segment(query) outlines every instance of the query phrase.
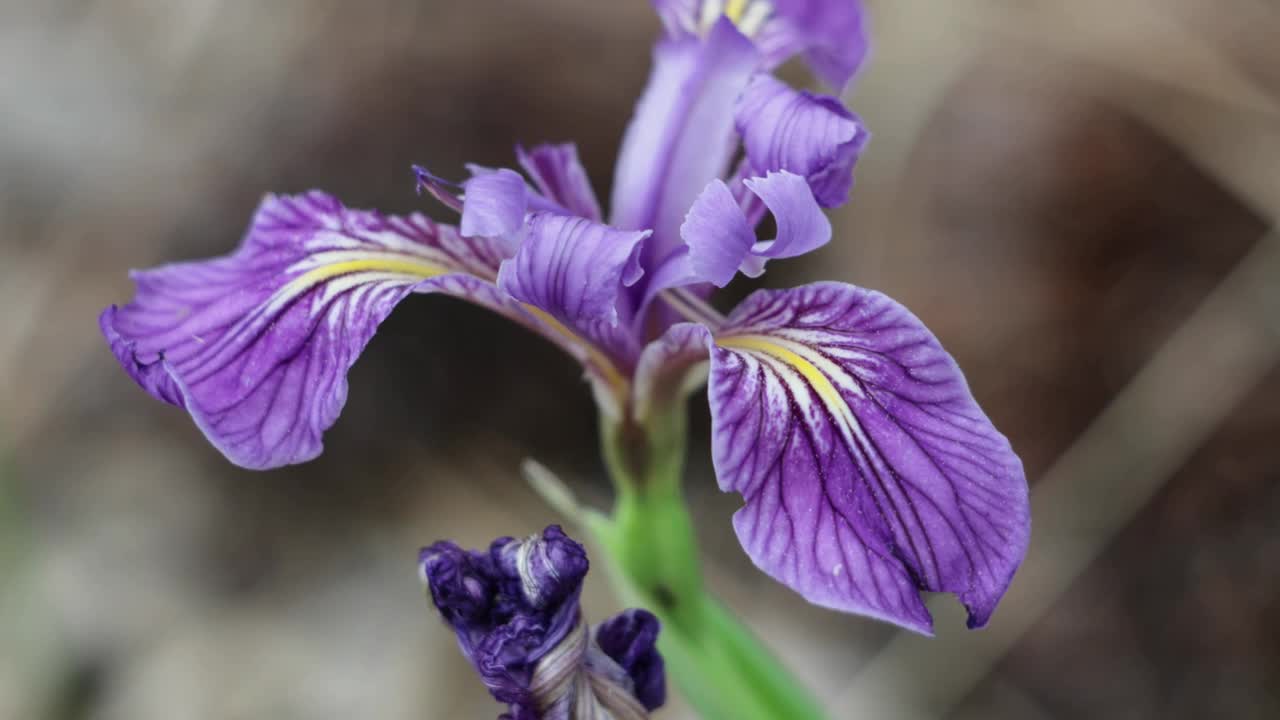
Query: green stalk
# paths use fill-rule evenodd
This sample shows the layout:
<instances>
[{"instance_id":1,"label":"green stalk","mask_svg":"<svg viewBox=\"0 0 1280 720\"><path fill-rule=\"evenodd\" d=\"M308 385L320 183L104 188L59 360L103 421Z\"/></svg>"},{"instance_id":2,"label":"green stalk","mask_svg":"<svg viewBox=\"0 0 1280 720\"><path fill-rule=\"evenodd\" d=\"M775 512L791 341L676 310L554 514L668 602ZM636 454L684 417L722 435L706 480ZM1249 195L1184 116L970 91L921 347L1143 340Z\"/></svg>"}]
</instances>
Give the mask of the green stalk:
<instances>
[{"instance_id":1,"label":"green stalk","mask_svg":"<svg viewBox=\"0 0 1280 720\"><path fill-rule=\"evenodd\" d=\"M676 407L644 424L602 422L602 448L618 494L612 519L594 513L585 520L610 558L615 581L626 602L644 607L658 616L663 625L658 641L669 675L705 720L760 720L821 718L825 715L809 691L722 604L707 592L702 576L695 533L682 490L686 432L683 403L672 403Z\"/></svg>"}]
</instances>

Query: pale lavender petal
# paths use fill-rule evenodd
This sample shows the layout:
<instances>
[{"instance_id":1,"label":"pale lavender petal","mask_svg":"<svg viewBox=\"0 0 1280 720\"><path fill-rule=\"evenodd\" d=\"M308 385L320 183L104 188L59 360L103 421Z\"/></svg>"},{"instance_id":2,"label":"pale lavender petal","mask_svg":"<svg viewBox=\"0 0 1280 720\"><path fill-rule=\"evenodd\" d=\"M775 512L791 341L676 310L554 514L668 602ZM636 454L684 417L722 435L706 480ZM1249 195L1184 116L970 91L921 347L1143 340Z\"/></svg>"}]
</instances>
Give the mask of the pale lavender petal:
<instances>
[{"instance_id":1,"label":"pale lavender petal","mask_svg":"<svg viewBox=\"0 0 1280 720\"><path fill-rule=\"evenodd\" d=\"M529 204L526 181L517 173L507 168L473 175L464 185L465 194L459 229L463 237L502 238L512 251L517 244L516 237L523 226Z\"/></svg>"},{"instance_id":2,"label":"pale lavender petal","mask_svg":"<svg viewBox=\"0 0 1280 720\"><path fill-rule=\"evenodd\" d=\"M556 145L546 144L537 146L528 151L517 146L517 156L522 168L527 172L542 195L565 209L567 213L596 221L603 220L599 204L586 173L580 162L576 146L570 143Z\"/></svg>"},{"instance_id":3,"label":"pale lavender petal","mask_svg":"<svg viewBox=\"0 0 1280 720\"><path fill-rule=\"evenodd\" d=\"M761 174L754 170L749 158L744 154L737 164L732 174L726 182L730 190L746 217L750 227L756 228L767 213L767 209L759 197L747 189L744 180Z\"/></svg>"},{"instance_id":4,"label":"pale lavender petal","mask_svg":"<svg viewBox=\"0 0 1280 720\"><path fill-rule=\"evenodd\" d=\"M544 195L528 182L523 182L524 192L523 199L527 212L549 212L565 215L574 214L558 202ZM520 175L510 168L490 167L468 162L465 166L471 176L463 185L469 185L475 178L500 173L507 177L500 191L507 198L507 202L519 202L519 197L515 192L515 183L510 180L510 174Z\"/></svg>"},{"instance_id":5,"label":"pale lavender petal","mask_svg":"<svg viewBox=\"0 0 1280 720\"><path fill-rule=\"evenodd\" d=\"M861 0L767 0L772 7L769 17L752 36L771 68L800 53L817 76L837 91L841 91L861 65L869 49Z\"/></svg>"},{"instance_id":6,"label":"pale lavender petal","mask_svg":"<svg viewBox=\"0 0 1280 720\"><path fill-rule=\"evenodd\" d=\"M880 618L928 635L933 622L919 595L923 591L954 592L969 610L969 627L985 625L1025 554L1029 535L1028 491L1020 460L975 402L959 369L931 333L905 308L879 293L837 283L820 283L785 291L757 291L732 312L713 349L709 394L713 417L713 457L721 488L742 493L746 504L734 515L734 526L745 549L757 565L816 604Z\"/></svg>"},{"instance_id":7,"label":"pale lavender petal","mask_svg":"<svg viewBox=\"0 0 1280 720\"><path fill-rule=\"evenodd\" d=\"M716 23L705 39L691 36L665 38L655 48L652 75L624 137L615 172L612 200L612 224L623 229L653 229L655 240L646 244L644 264L650 268L680 245L679 229L687 210L708 182L726 174L734 147L733 106L760 60L752 44L727 19Z\"/></svg>"},{"instance_id":8,"label":"pale lavender petal","mask_svg":"<svg viewBox=\"0 0 1280 720\"><path fill-rule=\"evenodd\" d=\"M825 245L831 239L832 231L830 223L815 200L809 185L802 177L788 172L770 172L765 178L749 178L743 183L763 201L775 219L777 226L776 239L758 244L751 252L755 255L767 258L782 258L795 257L812 251Z\"/></svg>"},{"instance_id":9,"label":"pale lavender petal","mask_svg":"<svg viewBox=\"0 0 1280 720\"><path fill-rule=\"evenodd\" d=\"M846 200L853 181L853 167L869 136L858 119L836 99L795 90L769 75L761 74L755 77L738 101L736 121L753 175L762 175L770 171L785 170L802 176L808 181L819 204L825 207L836 207Z\"/></svg>"},{"instance_id":10,"label":"pale lavender petal","mask_svg":"<svg viewBox=\"0 0 1280 720\"><path fill-rule=\"evenodd\" d=\"M629 357L638 350L623 324L631 318L619 318L619 301L623 289L634 285L644 273L638 261L642 243L649 235L649 231L622 231L583 218L536 212L529 217L524 240L515 256L501 263L498 285L518 300L540 309L580 336L618 357Z\"/></svg>"},{"instance_id":11,"label":"pale lavender petal","mask_svg":"<svg viewBox=\"0 0 1280 720\"><path fill-rule=\"evenodd\" d=\"M730 282L755 243L755 233L729 189L723 181L717 179L709 183L690 208L681 229L681 236L688 248L690 268L698 278L722 288Z\"/></svg>"},{"instance_id":12,"label":"pale lavender petal","mask_svg":"<svg viewBox=\"0 0 1280 720\"><path fill-rule=\"evenodd\" d=\"M778 233L775 239L757 243L754 232L738 200L722 181L716 180L708 185L692 206L680 231L687 251L674 253L657 268L646 290L646 300L666 288L699 283L711 283L719 287L727 285L738 271L753 277L762 273L766 259L794 257L813 251L827 243L832 235L830 223L815 200L807 182L802 177L784 171L769 173L766 177L746 179L743 184L775 217Z\"/></svg>"},{"instance_id":13,"label":"pale lavender petal","mask_svg":"<svg viewBox=\"0 0 1280 720\"><path fill-rule=\"evenodd\" d=\"M698 30L698 21L700 8L703 4L703 0L651 0L668 33L674 35L696 34Z\"/></svg>"},{"instance_id":14,"label":"pale lavender petal","mask_svg":"<svg viewBox=\"0 0 1280 720\"><path fill-rule=\"evenodd\" d=\"M346 373L389 311L411 291L478 293L473 299L528 322L532 320L516 304L494 292L486 295L478 286L491 285L471 276L494 277L502 254L490 243L462 239L452 227L438 225L420 215L397 217L347 209L327 194L314 193L293 197L268 197L260 207L241 247L229 257L175 264L133 273L138 293L130 304L106 309L100 319L102 330L122 366L149 394L186 409L213 445L241 467L260 469L305 461L321 453L321 434L335 422L347 396ZM457 274L472 279L476 286L450 281Z\"/></svg>"}]
</instances>

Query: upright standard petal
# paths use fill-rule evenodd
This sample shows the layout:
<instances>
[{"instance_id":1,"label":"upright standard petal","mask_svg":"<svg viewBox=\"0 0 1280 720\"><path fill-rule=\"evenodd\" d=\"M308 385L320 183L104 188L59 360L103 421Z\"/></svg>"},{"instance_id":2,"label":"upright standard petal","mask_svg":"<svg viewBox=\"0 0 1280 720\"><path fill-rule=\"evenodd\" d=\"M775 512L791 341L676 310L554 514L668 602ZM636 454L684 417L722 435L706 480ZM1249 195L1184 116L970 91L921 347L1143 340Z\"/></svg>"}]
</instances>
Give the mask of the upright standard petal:
<instances>
[{"instance_id":1,"label":"upright standard petal","mask_svg":"<svg viewBox=\"0 0 1280 720\"><path fill-rule=\"evenodd\" d=\"M542 195L565 209L568 214L575 215L599 222L603 220L598 201L585 170L580 163L576 146L570 143L556 145L546 144L537 146L528 151L517 146L517 156L521 166L529 175Z\"/></svg>"},{"instance_id":2,"label":"upright standard petal","mask_svg":"<svg viewBox=\"0 0 1280 720\"><path fill-rule=\"evenodd\" d=\"M451 542L439 542L421 551L419 572L444 620L454 630L460 647L494 697L510 706L512 720L641 720L666 699L662 660L656 649L658 620L643 610L629 610L603 624L591 635L579 609L579 595L589 565L584 549L554 525L525 539L501 538L494 541L487 552L463 550Z\"/></svg>"},{"instance_id":3,"label":"upright standard petal","mask_svg":"<svg viewBox=\"0 0 1280 720\"><path fill-rule=\"evenodd\" d=\"M517 299L539 309L574 333L629 364L639 350L620 313L619 300L624 289L633 285L643 273L638 260L642 243L649 235L649 231L621 231L583 218L536 212L530 216L524 241L516 255L501 264L498 285Z\"/></svg>"},{"instance_id":4,"label":"upright standard petal","mask_svg":"<svg viewBox=\"0 0 1280 720\"><path fill-rule=\"evenodd\" d=\"M753 37L770 67L778 65L797 54L802 54L814 73L837 92L841 91L860 67L868 51L863 7L860 0L752 0L773 7Z\"/></svg>"},{"instance_id":5,"label":"upright standard petal","mask_svg":"<svg viewBox=\"0 0 1280 720\"><path fill-rule=\"evenodd\" d=\"M654 51L654 64L648 84L625 135L615 171L612 199L612 224L623 229L653 229L654 239L645 249L644 266L651 267L680 245L679 227L688 208L709 181L726 173L734 148L733 106L759 62L759 56L750 42L727 20L717 22L705 39L693 36L669 37L659 42Z\"/></svg>"},{"instance_id":6,"label":"upright standard petal","mask_svg":"<svg viewBox=\"0 0 1280 720\"><path fill-rule=\"evenodd\" d=\"M839 91L861 65L868 49L861 0L651 0L670 37L694 36L708 32L721 18L730 21L760 49L767 67L771 69L798 54L803 54L811 69L825 82Z\"/></svg>"},{"instance_id":7,"label":"upright standard petal","mask_svg":"<svg viewBox=\"0 0 1280 720\"><path fill-rule=\"evenodd\" d=\"M816 604L884 619L927 635L933 622L919 595L922 590L954 592L968 609L970 628L985 625L1025 554L1029 535L1028 491L1020 460L975 402L959 369L931 333L905 308L879 293L837 283L817 283L787 291L757 291L734 311L716 338L708 392L713 416L713 457L721 488L742 493L746 504L734 515L734 526L745 549L757 565Z\"/></svg>"},{"instance_id":8,"label":"upright standard petal","mask_svg":"<svg viewBox=\"0 0 1280 720\"><path fill-rule=\"evenodd\" d=\"M138 292L131 304L106 309L100 319L101 329L125 370L148 392L162 400L185 408L211 442L235 464L256 470L306 461L321 453L321 434L335 422L347 396L346 374L385 316L411 291L456 293L516 316L523 311L473 276L493 276L503 255L489 242L462 239L453 228L436 224L422 216L396 217L346 209L331 196L315 192L295 197L268 197L261 205L239 250L225 258L175 264L133 273Z\"/></svg>"},{"instance_id":9,"label":"upright standard petal","mask_svg":"<svg viewBox=\"0 0 1280 720\"><path fill-rule=\"evenodd\" d=\"M698 25L699 12L704 0L651 0L668 34L675 36L696 34L699 30Z\"/></svg>"},{"instance_id":10,"label":"upright standard petal","mask_svg":"<svg viewBox=\"0 0 1280 720\"><path fill-rule=\"evenodd\" d=\"M762 175L771 171L784 170L800 175L808 181L819 204L829 208L844 204L853 182L853 167L869 136L859 119L847 110L838 99L795 90L769 75L762 74L756 76L740 98L736 112L736 125L741 135L752 175Z\"/></svg>"}]
</instances>

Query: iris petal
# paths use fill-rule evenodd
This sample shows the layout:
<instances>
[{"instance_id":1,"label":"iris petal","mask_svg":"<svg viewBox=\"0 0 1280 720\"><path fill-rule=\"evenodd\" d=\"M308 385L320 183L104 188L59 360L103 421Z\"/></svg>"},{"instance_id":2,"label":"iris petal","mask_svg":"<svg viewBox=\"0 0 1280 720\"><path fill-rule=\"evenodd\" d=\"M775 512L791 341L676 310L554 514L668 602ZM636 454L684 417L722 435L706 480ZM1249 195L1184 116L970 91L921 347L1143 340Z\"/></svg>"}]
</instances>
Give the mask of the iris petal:
<instances>
[{"instance_id":1,"label":"iris petal","mask_svg":"<svg viewBox=\"0 0 1280 720\"><path fill-rule=\"evenodd\" d=\"M716 23L705 40L690 36L666 38L656 46L651 76L624 137L615 172L612 200L612 224L623 229L653 229L654 239L645 250L644 264L651 268L681 244L678 230L690 205L709 181L726 174L734 148L733 105L759 63L757 50L726 20Z\"/></svg>"},{"instance_id":2,"label":"iris petal","mask_svg":"<svg viewBox=\"0 0 1280 720\"><path fill-rule=\"evenodd\" d=\"M689 249L689 263L691 271L701 280L723 288L730 282L755 243L755 233L729 189L721 180L714 180L704 190L691 207L681 228L681 235Z\"/></svg>"},{"instance_id":3,"label":"iris petal","mask_svg":"<svg viewBox=\"0 0 1280 720\"><path fill-rule=\"evenodd\" d=\"M397 217L347 209L331 196L316 192L294 197L268 197L260 206L241 248L228 257L169 265L132 274L137 286L136 298L126 306L108 308L99 319L103 333L125 369L149 394L186 409L211 442L238 466L260 469L307 461L322 452L322 433L335 422L347 396L346 374L383 319L401 299L412 291L458 294L518 318L525 313L480 277L493 277L502 258L501 250L486 241L462 239L453 228L436 224L420 215Z\"/></svg>"},{"instance_id":4,"label":"iris petal","mask_svg":"<svg viewBox=\"0 0 1280 720\"><path fill-rule=\"evenodd\" d=\"M795 90L768 75L757 75L739 100L735 118L753 175L762 175L770 171L784 170L800 175L808 181L819 204L825 207L835 207L845 202L853 182L852 170L869 136L860 121L836 99Z\"/></svg>"},{"instance_id":5,"label":"iris petal","mask_svg":"<svg viewBox=\"0 0 1280 720\"><path fill-rule=\"evenodd\" d=\"M730 189L720 179L710 182L690 209L680 231L686 247L670 256L655 272L647 290L646 299L667 288L700 283L711 283L719 287L726 286L739 271L753 277L762 274L765 260L799 256L819 248L829 242L832 232L830 223L816 202L806 180L797 175L783 171L745 180L744 185L775 217L778 233L775 239L757 243L750 221Z\"/></svg>"},{"instance_id":6,"label":"iris petal","mask_svg":"<svg viewBox=\"0 0 1280 720\"><path fill-rule=\"evenodd\" d=\"M463 237L500 238L507 249L513 252L518 243L518 233L523 226L529 199L525 180L517 173L508 169L500 169L476 174L464 184L465 194L459 228Z\"/></svg>"},{"instance_id":7,"label":"iris petal","mask_svg":"<svg viewBox=\"0 0 1280 720\"><path fill-rule=\"evenodd\" d=\"M841 91L860 67L869 49L861 0L769 0L773 10L769 19L753 37L771 68L800 53L815 74L836 91Z\"/></svg>"},{"instance_id":8,"label":"iris petal","mask_svg":"<svg viewBox=\"0 0 1280 720\"><path fill-rule=\"evenodd\" d=\"M540 310L580 337L620 358L631 358L638 350L624 318L620 317L619 299L624 288L634 284L643 272L638 262L642 242L650 235L649 231L621 231L583 218L544 213L532 213L527 224L525 237L516 255L501 264L498 285L513 297Z\"/></svg>"},{"instance_id":9,"label":"iris petal","mask_svg":"<svg viewBox=\"0 0 1280 720\"><path fill-rule=\"evenodd\" d=\"M811 68L822 80L839 91L864 61L868 45L865 32L864 13L860 0L651 0L670 37L695 36L704 32L721 16L730 20L759 47L765 67L774 68L797 54L803 54Z\"/></svg>"},{"instance_id":10,"label":"iris petal","mask_svg":"<svg viewBox=\"0 0 1280 720\"><path fill-rule=\"evenodd\" d=\"M879 293L837 283L820 283L785 291L757 291L739 306L718 335L712 357L709 397L713 415L713 458L722 490L742 493L746 504L734 515L734 526L745 549L759 567L817 604L880 618L928 635L933 622L919 595L922 590L954 592L969 610L969 627L985 625L1025 553L1030 532L1027 487L1020 460L976 404L959 369L930 332L905 308Z\"/></svg>"},{"instance_id":11,"label":"iris petal","mask_svg":"<svg viewBox=\"0 0 1280 720\"><path fill-rule=\"evenodd\" d=\"M761 199L774 217L777 225L776 239L753 246L752 253L764 258L785 258L796 257L820 248L831 239L832 229L829 221L818 205L807 181L797 175L784 171L769 173L766 177L746 179L745 185Z\"/></svg>"},{"instance_id":12,"label":"iris petal","mask_svg":"<svg viewBox=\"0 0 1280 720\"><path fill-rule=\"evenodd\" d=\"M570 143L556 145L546 144L537 146L527 151L517 146L517 156L521 166L527 172L542 195L565 209L567 213L596 221L602 220L599 204L585 170L580 163L576 146Z\"/></svg>"}]
</instances>

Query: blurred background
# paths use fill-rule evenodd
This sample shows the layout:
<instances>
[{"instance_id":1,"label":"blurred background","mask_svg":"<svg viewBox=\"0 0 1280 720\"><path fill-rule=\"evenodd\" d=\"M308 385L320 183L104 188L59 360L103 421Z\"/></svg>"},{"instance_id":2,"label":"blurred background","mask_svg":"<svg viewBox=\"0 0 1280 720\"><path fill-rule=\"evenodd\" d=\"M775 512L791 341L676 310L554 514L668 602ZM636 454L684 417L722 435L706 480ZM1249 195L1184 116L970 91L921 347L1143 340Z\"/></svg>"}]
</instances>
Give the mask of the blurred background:
<instances>
[{"instance_id":1,"label":"blurred background","mask_svg":"<svg viewBox=\"0 0 1280 720\"><path fill-rule=\"evenodd\" d=\"M597 457L593 405L574 365L534 336L448 297L417 297L401 305L351 373L351 401L315 463L257 475L228 465L180 411L149 399L119 370L96 329L99 309L132 297L127 269L229 252L263 192L326 188L353 206L443 214L414 194L410 162L457 178L464 162L510 165L512 143L575 140L600 196L607 199L614 151L645 79L657 23L645 0L287 0L265 3L225 0L0 0L0 718L147 720L154 718L492 718L498 711L432 611L416 580L416 548L445 536L472 547L560 520L521 481L519 460L532 455L556 471L588 503L606 507L610 493ZM1023 456L1033 487L1033 548L991 627L970 633L951 598L934 598L939 638L912 638L884 625L811 607L752 568L728 524L738 498L720 495L710 471L705 407L694 401L688 484L713 586L828 702L834 718L1280 718L1280 239L1280 10L1272 0L872 0L874 50L848 99L874 132L850 204L835 214L836 240L819 254L770 269L771 286L831 278L884 290L915 310L958 358L978 399ZM587 610L597 619L616 609L602 573L588 581ZM678 697L658 717L692 717Z\"/></svg>"}]
</instances>

